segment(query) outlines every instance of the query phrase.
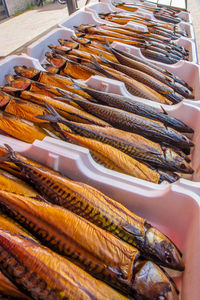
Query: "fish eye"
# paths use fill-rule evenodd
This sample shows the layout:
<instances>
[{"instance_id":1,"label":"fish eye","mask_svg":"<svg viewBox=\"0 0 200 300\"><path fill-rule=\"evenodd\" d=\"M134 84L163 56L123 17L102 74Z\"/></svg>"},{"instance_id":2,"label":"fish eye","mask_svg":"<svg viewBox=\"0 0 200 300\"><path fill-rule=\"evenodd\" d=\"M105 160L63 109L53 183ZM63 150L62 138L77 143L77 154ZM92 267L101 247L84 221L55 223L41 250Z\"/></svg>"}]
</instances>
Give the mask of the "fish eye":
<instances>
[{"instance_id":1,"label":"fish eye","mask_svg":"<svg viewBox=\"0 0 200 300\"><path fill-rule=\"evenodd\" d=\"M180 166L182 169L186 169L186 166L182 163Z\"/></svg>"}]
</instances>

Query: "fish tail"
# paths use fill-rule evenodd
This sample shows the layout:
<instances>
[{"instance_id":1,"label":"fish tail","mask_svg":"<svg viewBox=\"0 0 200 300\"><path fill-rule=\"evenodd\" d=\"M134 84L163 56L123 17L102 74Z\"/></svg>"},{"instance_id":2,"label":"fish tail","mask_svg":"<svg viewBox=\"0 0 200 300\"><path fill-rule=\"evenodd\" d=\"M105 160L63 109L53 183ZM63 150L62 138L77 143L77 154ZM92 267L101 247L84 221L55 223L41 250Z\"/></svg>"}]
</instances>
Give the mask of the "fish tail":
<instances>
[{"instance_id":1,"label":"fish tail","mask_svg":"<svg viewBox=\"0 0 200 300\"><path fill-rule=\"evenodd\" d=\"M63 120L63 119L56 111L51 105L46 102L45 101L45 106L49 112L49 114L41 115L34 116L39 119L48 121L53 123L57 123Z\"/></svg>"}]
</instances>

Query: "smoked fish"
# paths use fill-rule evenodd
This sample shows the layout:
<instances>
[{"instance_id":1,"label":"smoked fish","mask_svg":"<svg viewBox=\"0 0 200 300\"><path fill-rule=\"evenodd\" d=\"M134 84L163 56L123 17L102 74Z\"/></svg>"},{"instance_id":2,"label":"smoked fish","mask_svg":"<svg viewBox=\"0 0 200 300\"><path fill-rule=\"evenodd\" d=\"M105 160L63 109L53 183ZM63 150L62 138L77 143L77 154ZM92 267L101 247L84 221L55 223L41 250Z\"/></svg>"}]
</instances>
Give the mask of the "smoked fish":
<instances>
[{"instance_id":1,"label":"smoked fish","mask_svg":"<svg viewBox=\"0 0 200 300\"><path fill-rule=\"evenodd\" d=\"M143 277L141 283L137 273L143 273L137 265L136 276L139 281L134 283L133 275L134 273L134 266L137 262L140 254L137 249L120 240L113 235L85 220L69 211L57 206L39 201L34 199L0 191L0 200L1 208L6 211L18 221L22 225L29 230L45 245L62 255L65 256L74 263L97 278L102 280L115 288L120 290L126 294L133 296L137 294L147 300L148 290L134 290L133 286L140 286L144 281ZM151 268L151 272L156 274L156 283L151 277L152 291L156 294L157 276L165 278L165 276L160 269L150 262ZM161 287L156 296L158 297L165 293L165 289ZM167 277L162 282L171 286ZM170 294L174 294L175 290L171 287ZM144 261L143 265L149 265L149 262Z\"/></svg>"},{"instance_id":2,"label":"smoked fish","mask_svg":"<svg viewBox=\"0 0 200 300\"><path fill-rule=\"evenodd\" d=\"M136 247L141 251L143 256L160 264L167 267L180 270L184 270L184 265L181 257L181 253L173 243L164 235L160 231L148 224L146 220L141 218L130 211L123 206L89 185L79 182L73 181L58 175L57 173L53 174L53 171L48 172L47 168L37 167L36 165L27 163L23 161L23 156L18 157L8 145L7 147L7 156L1 156L1 161L11 161L19 168L41 194L46 196L50 202L62 206L107 231L110 232L129 244Z\"/></svg>"},{"instance_id":3,"label":"smoked fish","mask_svg":"<svg viewBox=\"0 0 200 300\"><path fill-rule=\"evenodd\" d=\"M83 90L100 103L100 104L109 105L109 106L119 108L126 111L143 116L147 118L162 122L164 124L180 132L193 133L194 133L194 130L181 121L170 116L163 110L163 112L158 111L158 110L152 107L136 101L130 98L124 96L106 92L97 90L86 86L81 86L76 84L76 86Z\"/></svg>"},{"instance_id":4,"label":"smoked fish","mask_svg":"<svg viewBox=\"0 0 200 300\"><path fill-rule=\"evenodd\" d=\"M19 235L13 235L0 229L0 268L5 275L22 291L32 299L41 299L45 300L54 299L62 300L79 298L84 300L95 299L104 300L105 298L110 299L124 300L129 298L122 295L102 282L95 279L72 263L31 239L25 238Z\"/></svg>"},{"instance_id":5,"label":"smoked fish","mask_svg":"<svg viewBox=\"0 0 200 300\"><path fill-rule=\"evenodd\" d=\"M110 127L102 127L95 125L90 125L72 122L73 121L68 121L59 116L59 115L53 108L46 104L46 105L51 113L49 115L37 116L41 119L47 120L53 123L61 123L69 127L72 131L72 132L85 137L97 139L97 140L115 147L134 158L145 163L147 163L158 168L176 172L187 173L193 173L192 169L181 156L169 148L163 148L158 144L147 139L139 135L121 130L116 128Z\"/></svg>"}]
</instances>

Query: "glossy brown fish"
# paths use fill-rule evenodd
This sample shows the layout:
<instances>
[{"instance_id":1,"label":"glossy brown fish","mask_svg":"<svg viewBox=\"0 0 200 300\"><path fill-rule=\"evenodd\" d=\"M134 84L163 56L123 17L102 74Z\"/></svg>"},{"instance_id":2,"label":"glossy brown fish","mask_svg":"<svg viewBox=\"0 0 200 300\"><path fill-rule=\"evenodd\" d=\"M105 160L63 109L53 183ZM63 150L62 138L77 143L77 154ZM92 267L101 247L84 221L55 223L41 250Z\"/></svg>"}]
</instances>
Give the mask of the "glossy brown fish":
<instances>
[{"instance_id":1,"label":"glossy brown fish","mask_svg":"<svg viewBox=\"0 0 200 300\"><path fill-rule=\"evenodd\" d=\"M92 156L95 161L100 164L110 169L123 173L145 180L156 183L158 183L162 180L157 172L153 170L146 165L138 161L127 155L121 151L109 145L100 142L90 138L87 138L67 132L63 132L67 140L71 142L87 148L89 149Z\"/></svg>"},{"instance_id":2,"label":"glossy brown fish","mask_svg":"<svg viewBox=\"0 0 200 300\"><path fill-rule=\"evenodd\" d=\"M136 101L131 98L125 97L124 96L97 90L95 89L90 88L86 86L80 86L79 84L79 88L83 90L100 103L100 104L109 105L109 106L119 108L125 111L131 112L135 114L139 115L161 122L167 126L171 127L180 132L183 132L194 133L194 130L181 121L170 116L163 110L163 112L157 110L157 109Z\"/></svg>"},{"instance_id":3,"label":"glossy brown fish","mask_svg":"<svg viewBox=\"0 0 200 300\"><path fill-rule=\"evenodd\" d=\"M44 130L30 122L23 120L20 119L13 116L10 116L4 113L0 113L0 130L9 135L13 137L28 143L33 143L36 139L41 140L43 140L47 135L47 134Z\"/></svg>"},{"instance_id":4,"label":"glossy brown fish","mask_svg":"<svg viewBox=\"0 0 200 300\"><path fill-rule=\"evenodd\" d=\"M101 74L97 71L86 66L80 65L81 64L76 64L72 62L66 60L66 58L59 56L59 55L47 52L45 54L46 56L48 61L55 67L60 69L59 72L59 74L67 76L72 76L70 77L86 80L92 76L93 75L97 75Z\"/></svg>"},{"instance_id":5,"label":"glossy brown fish","mask_svg":"<svg viewBox=\"0 0 200 300\"><path fill-rule=\"evenodd\" d=\"M70 128L72 132L85 137L96 139L102 142L110 145L115 147L134 158L145 163L147 163L158 168L176 172L187 173L193 173L193 170L191 168L181 156L169 148L163 148L158 144L151 141L137 134L132 133L121 130L116 128L110 127L100 127L100 126L77 123L65 120L59 116L54 109L47 105L48 108L51 113L50 115L41 116L37 116L42 119L51 121L53 123L62 123Z\"/></svg>"},{"instance_id":6,"label":"glossy brown fish","mask_svg":"<svg viewBox=\"0 0 200 300\"><path fill-rule=\"evenodd\" d=\"M105 66L99 65L98 62L93 59L92 63L89 64L89 65L100 72L105 76L109 78L115 79L124 82L127 89L130 93L138 97L149 99L153 101L165 104L172 104L170 103L172 102L162 95L158 93L149 87L138 81L119 71L115 70L113 70L113 68Z\"/></svg>"},{"instance_id":7,"label":"glossy brown fish","mask_svg":"<svg viewBox=\"0 0 200 300\"><path fill-rule=\"evenodd\" d=\"M138 81L144 84L157 92L162 95L163 95L173 103L178 103L182 101L184 97L182 97L176 93L174 93L173 89L164 84L158 80L154 78L149 75L125 65L121 65L120 63L115 63L102 58L101 58L103 62L107 63L108 64L113 68L118 71L123 73L137 81Z\"/></svg>"},{"instance_id":8,"label":"glossy brown fish","mask_svg":"<svg viewBox=\"0 0 200 300\"><path fill-rule=\"evenodd\" d=\"M32 197L36 197L38 193L29 185L20 179L13 175L7 172L0 169L0 190L1 190L17 194ZM0 223L1 225L1 221Z\"/></svg>"},{"instance_id":9,"label":"glossy brown fish","mask_svg":"<svg viewBox=\"0 0 200 300\"><path fill-rule=\"evenodd\" d=\"M193 98L186 84L185 83L186 87L181 86L177 85L178 84L173 82L176 81L182 85L185 82L182 82L179 78L175 77L171 74L165 74L165 71L161 69L156 67L152 67L152 64L142 61L135 56L131 54L127 54L126 52L119 50L109 46L109 48L113 53L116 57L120 63L128 66L141 71L153 77L167 85L171 87L180 94L187 98Z\"/></svg>"},{"instance_id":10,"label":"glossy brown fish","mask_svg":"<svg viewBox=\"0 0 200 300\"><path fill-rule=\"evenodd\" d=\"M31 198L15 195L10 193L0 192L0 202L2 207L20 223L36 235L42 243L48 246L55 251L68 258L68 259L99 279L103 280L115 288L120 290L126 294L142 296L146 299L149 292L155 297L164 294L166 289L161 286L158 292L156 289L158 283L156 278L160 278L163 284L168 286L170 295L176 296L176 291L165 274L157 266L150 262L146 261L140 262L138 259L140 254L137 249L120 240L113 235L76 215L67 210L54 205L38 201ZM144 283L144 278L140 279L140 274L150 267L150 272L155 274L156 282L151 278L150 282L151 286L147 288L146 292L145 288L137 290L131 286L139 286ZM133 278L133 273L136 273L137 281L135 282ZM137 269L134 271L134 265L137 265ZM151 295L150 299L153 299Z\"/></svg>"},{"instance_id":11,"label":"glossy brown fish","mask_svg":"<svg viewBox=\"0 0 200 300\"><path fill-rule=\"evenodd\" d=\"M139 134L153 141L170 146L173 146L182 149L190 150L190 147L194 145L186 136L174 130L175 129L166 128L162 123L131 113L125 111L120 109L94 103L79 100L75 100L78 104L88 112L100 118L109 123L114 127L127 131Z\"/></svg>"},{"instance_id":12,"label":"glossy brown fish","mask_svg":"<svg viewBox=\"0 0 200 300\"><path fill-rule=\"evenodd\" d=\"M182 261L180 252L176 247L169 239L156 229L147 223L145 219L138 217L123 206L95 189L83 183L72 181L66 178L60 176L52 172L48 172L46 168L39 167L26 163L15 155L11 148L7 146L7 156L1 157L1 160L10 161L17 165L26 176L40 192L46 195L49 201L62 206L68 209L100 227L112 233L121 239L134 246L139 247L145 257L152 259L165 266L176 269L183 270L184 266Z\"/></svg>"},{"instance_id":13,"label":"glossy brown fish","mask_svg":"<svg viewBox=\"0 0 200 300\"><path fill-rule=\"evenodd\" d=\"M95 279L73 264L72 263L31 239L25 239L24 237L10 234L6 231L0 230L0 248L1 252L0 259L0 267L3 273L7 276L24 292L33 299L45 299L43 300L56 299L61 300L78 298L83 300L96 299L102 300L106 298L114 300L115 299L128 299L105 284Z\"/></svg>"},{"instance_id":14,"label":"glossy brown fish","mask_svg":"<svg viewBox=\"0 0 200 300\"><path fill-rule=\"evenodd\" d=\"M59 101L48 96L43 95L33 91L20 90L12 87L7 87L7 86L3 88L3 90L11 94L32 102L33 102L40 105L42 110L44 111L43 107L45 106L45 102L50 104L52 107L56 108L59 113L64 117L70 120L72 120L78 122L92 124L97 124L101 126L108 126L110 125L106 122L86 112L79 109L81 107L74 107L73 105L74 103L72 98L72 101L68 101L68 103L65 102L67 101ZM23 109L27 107L28 110L30 105L31 106L31 103L27 102L22 101L20 105L18 102L18 106L15 101L15 106L20 107L19 108L21 112L21 117L24 113L25 116L25 112ZM30 120L32 118L35 122L35 115L37 115L37 107L36 105L35 112L29 111L30 116ZM10 114L10 112L14 113L15 111L13 106L12 105L14 99L11 103L10 107L7 106L6 109ZM35 106L33 105L32 105L33 108Z\"/></svg>"}]
</instances>

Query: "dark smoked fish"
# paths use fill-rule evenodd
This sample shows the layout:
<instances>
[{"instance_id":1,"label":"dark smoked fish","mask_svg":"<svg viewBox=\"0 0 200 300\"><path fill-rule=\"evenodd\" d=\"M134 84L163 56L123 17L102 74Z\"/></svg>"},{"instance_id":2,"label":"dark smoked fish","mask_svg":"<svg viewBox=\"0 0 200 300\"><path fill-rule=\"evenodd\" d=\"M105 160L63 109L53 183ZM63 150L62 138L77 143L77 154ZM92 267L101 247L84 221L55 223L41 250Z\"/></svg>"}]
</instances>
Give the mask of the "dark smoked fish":
<instances>
[{"instance_id":1,"label":"dark smoked fish","mask_svg":"<svg viewBox=\"0 0 200 300\"><path fill-rule=\"evenodd\" d=\"M109 123L113 126L120 129L131 132L139 134L153 141L170 146L173 146L183 150L190 150L190 148L193 144L187 137L173 129L167 128L161 123L147 118L130 113L120 109L94 103L77 100L73 100L89 113L98 117Z\"/></svg>"},{"instance_id":2,"label":"dark smoked fish","mask_svg":"<svg viewBox=\"0 0 200 300\"><path fill-rule=\"evenodd\" d=\"M183 97L182 97L174 92L171 88L166 86L162 83L156 79L140 71L127 66L112 62L102 58L102 61L108 63L110 66L119 71L142 83L148 86L153 89L157 92L163 95L172 102L174 103L178 103L183 100Z\"/></svg>"},{"instance_id":3,"label":"dark smoked fish","mask_svg":"<svg viewBox=\"0 0 200 300\"><path fill-rule=\"evenodd\" d=\"M140 254L138 250L109 233L93 224L69 211L57 206L29 198L11 194L10 193L0 192L0 202L3 209L17 220L22 225L31 231L42 243L79 266L86 271L124 293L132 295L136 294L136 300L141 296L146 300L149 296L149 290L144 288L139 290L136 288L147 280L149 275L145 278L139 276L143 271L149 267L151 268L151 272L155 274L155 282L151 277L151 294L158 297L164 293L167 285L171 294L176 296L176 290L170 283L170 278L168 279L161 269L152 263L147 261L142 261L143 264L137 260ZM160 278L162 282L161 287L157 292L156 289L158 283L157 278ZM133 273L136 273L136 280L133 280ZM136 264L137 266L136 272L134 272Z\"/></svg>"},{"instance_id":4,"label":"dark smoked fish","mask_svg":"<svg viewBox=\"0 0 200 300\"><path fill-rule=\"evenodd\" d=\"M176 91L182 95L187 98L194 98L191 94L190 90L191 90L186 83L172 74L156 66L155 66L148 62L145 62L139 58L131 54L124 52L126 51L119 50L109 46L109 48L116 57L120 63L139 70L152 76L164 83L170 86ZM181 86L177 85L174 81L180 84Z\"/></svg>"},{"instance_id":5,"label":"dark smoked fish","mask_svg":"<svg viewBox=\"0 0 200 300\"><path fill-rule=\"evenodd\" d=\"M0 268L5 275L23 292L32 299L41 299L45 300L54 299L58 300L75 299L91 300L93 299L104 300L105 298L112 300L122 300L129 299L122 295L102 282L97 280L69 261L47 248L34 241L33 239L28 239L20 235L13 235L6 231L0 230Z\"/></svg>"},{"instance_id":6,"label":"dark smoked fish","mask_svg":"<svg viewBox=\"0 0 200 300\"><path fill-rule=\"evenodd\" d=\"M10 161L20 168L20 169L41 193L46 195L49 201L62 206L68 209L109 232L110 232L131 245L138 247L145 257L152 259L162 265L183 271L184 267L180 252L172 242L158 230L146 222L146 220L141 218L133 213L117 202L113 200L94 188L83 183L70 180L61 176L51 170L49 172L47 167L38 166L24 162L23 156L16 155L11 148L7 145L7 155L2 157L1 156L1 161Z\"/></svg>"},{"instance_id":7,"label":"dark smoked fish","mask_svg":"<svg viewBox=\"0 0 200 300\"><path fill-rule=\"evenodd\" d=\"M53 108L48 105L47 106L51 114L49 115L37 116L43 120L47 120L54 123L62 123L67 126L75 133L85 137L97 139L97 140L115 147L129 155L134 158L145 163L149 164L158 168L165 169L170 171L188 173L193 173L192 169L184 159L170 148L163 148L158 144L151 141L139 135L121 130L116 128L110 127L103 127L84 124L72 122L65 120L59 116Z\"/></svg>"},{"instance_id":8,"label":"dark smoked fish","mask_svg":"<svg viewBox=\"0 0 200 300\"><path fill-rule=\"evenodd\" d=\"M154 108L144 104L136 101L130 98L125 97L120 95L105 92L97 90L85 86L75 85L78 87L83 90L96 100L101 104L108 105L114 107L143 116L147 118L162 122L164 124L167 126L174 128L176 130L181 132L192 133L194 132L194 130L179 120L176 119L166 114L165 112L163 113L159 111Z\"/></svg>"}]
</instances>

